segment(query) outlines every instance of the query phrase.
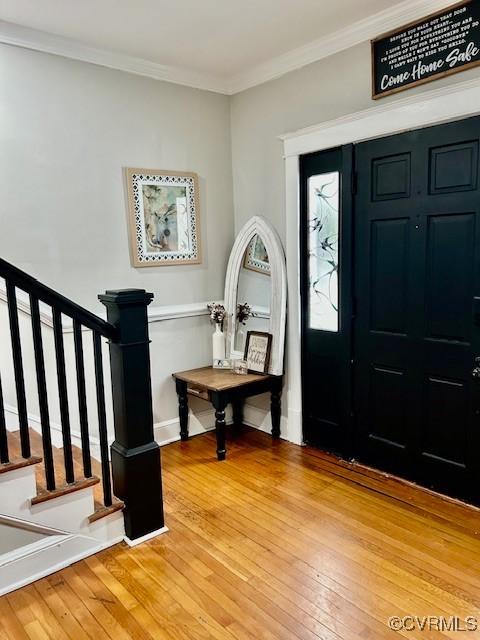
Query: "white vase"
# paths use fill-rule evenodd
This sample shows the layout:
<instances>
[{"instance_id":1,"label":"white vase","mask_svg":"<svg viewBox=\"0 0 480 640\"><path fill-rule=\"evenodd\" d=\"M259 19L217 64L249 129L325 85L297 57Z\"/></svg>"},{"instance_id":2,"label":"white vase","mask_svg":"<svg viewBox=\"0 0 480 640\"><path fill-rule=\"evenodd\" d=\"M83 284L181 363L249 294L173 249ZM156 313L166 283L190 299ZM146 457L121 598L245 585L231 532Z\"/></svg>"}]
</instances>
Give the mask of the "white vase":
<instances>
[{"instance_id":1,"label":"white vase","mask_svg":"<svg viewBox=\"0 0 480 640\"><path fill-rule=\"evenodd\" d=\"M220 323L216 323L215 327L215 331L212 336L213 360L225 360L225 336L221 329Z\"/></svg>"}]
</instances>

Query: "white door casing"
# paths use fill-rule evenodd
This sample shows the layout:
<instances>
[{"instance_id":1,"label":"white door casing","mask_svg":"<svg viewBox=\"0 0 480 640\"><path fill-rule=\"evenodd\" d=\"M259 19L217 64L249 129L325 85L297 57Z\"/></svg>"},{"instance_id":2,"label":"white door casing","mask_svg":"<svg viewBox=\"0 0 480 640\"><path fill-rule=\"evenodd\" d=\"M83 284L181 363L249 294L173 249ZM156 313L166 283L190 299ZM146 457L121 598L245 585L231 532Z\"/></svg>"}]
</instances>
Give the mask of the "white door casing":
<instances>
[{"instance_id":1,"label":"white door casing","mask_svg":"<svg viewBox=\"0 0 480 640\"><path fill-rule=\"evenodd\" d=\"M480 78L457 83L393 101L281 136L284 146L286 181L286 249L287 281L289 293L288 328L287 341L288 415L287 428L282 431L282 436L294 443L303 442L302 427L301 335L301 321L299 275L300 254L299 249L300 227L299 194L300 179L299 172L299 157L304 154L380 137L476 115L480 112Z\"/></svg>"}]
</instances>

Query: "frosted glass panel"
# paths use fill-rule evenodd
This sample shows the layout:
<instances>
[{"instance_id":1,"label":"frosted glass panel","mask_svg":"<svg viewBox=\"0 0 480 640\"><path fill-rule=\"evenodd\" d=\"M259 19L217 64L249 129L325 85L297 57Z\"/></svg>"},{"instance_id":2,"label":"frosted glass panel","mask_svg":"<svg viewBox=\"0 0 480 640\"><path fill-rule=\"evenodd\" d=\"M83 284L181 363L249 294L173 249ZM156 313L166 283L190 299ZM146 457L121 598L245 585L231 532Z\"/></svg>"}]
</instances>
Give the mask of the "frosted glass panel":
<instances>
[{"instance_id":1,"label":"frosted glass panel","mask_svg":"<svg viewBox=\"0 0 480 640\"><path fill-rule=\"evenodd\" d=\"M339 246L339 173L333 172L309 177L308 185L308 221L309 227L308 240L309 262L309 328L327 331L338 332L338 268Z\"/></svg>"}]
</instances>

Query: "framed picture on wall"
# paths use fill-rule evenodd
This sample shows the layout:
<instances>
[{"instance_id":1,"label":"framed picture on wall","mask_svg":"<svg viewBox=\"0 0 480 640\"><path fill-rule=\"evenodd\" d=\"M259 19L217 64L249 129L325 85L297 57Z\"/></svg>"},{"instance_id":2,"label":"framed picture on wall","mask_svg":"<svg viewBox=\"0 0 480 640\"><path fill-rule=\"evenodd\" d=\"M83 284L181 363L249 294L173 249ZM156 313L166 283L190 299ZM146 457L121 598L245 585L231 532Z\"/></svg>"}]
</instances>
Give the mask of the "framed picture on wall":
<instances>
[{"instance_id":1,"label":"framed picture on wall","mask_svg":"<svg viewBox=\"0 0 480 640\"><path fill-rule=\"evenodd\" d=\"M266 275L270 275L270 267L268 254L262 239L257 233L251 240L245 253L244 264L244 268L261 273Z\"/></svg>"},{"instance_id":2,"label":"framed picture on wall","mask_svg":"<svg viewBox=\"0 0 480 640\"><path fill-rule=\"evenodd\" d=\"M272 335L266 332L248 331L246 341L244 358L247 363L247 367L248 371L256 373L268 373L272 341Z\"/></svg>"},{"instance_id":3,"label":"framed picture on wall","mask_svg":"<svg viewBox=\"0 0 480 640\"><path fill-rule=\"evenodd\" d=\"M132 262L135 267L168 266L175 264L197 264L201 262L199 196L198 177L196 173L127 168L126 173L129 209Z\"/></svg>"}]
</instances>

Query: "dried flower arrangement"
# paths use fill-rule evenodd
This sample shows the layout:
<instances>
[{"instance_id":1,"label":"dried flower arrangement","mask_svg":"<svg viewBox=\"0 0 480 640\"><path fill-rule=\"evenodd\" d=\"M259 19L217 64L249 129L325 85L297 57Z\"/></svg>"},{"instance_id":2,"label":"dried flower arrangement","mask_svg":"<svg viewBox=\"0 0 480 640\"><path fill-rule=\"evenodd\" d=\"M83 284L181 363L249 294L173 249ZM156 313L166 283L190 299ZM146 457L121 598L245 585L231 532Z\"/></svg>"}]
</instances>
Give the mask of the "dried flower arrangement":
<instances>
[{"instance_id":1,"label":"dried flower arrangement","mask_svg":"<svg viewBox=\"0 0 480 640\"><path fill-rule=\"evenodd\" d=\"M238 303L237 306L237 314L236 312L237 321L245 326L247 320L251 317L255 316L251 306L247 303Z\"/></svg>"},{"instance_id":2,"label":"dried flower arrangement","mask_svg":"<svg viewBox=\"0 0 480 640\"><path fill-rule=\"evenodd\" d=\"M210 319L212 323L216 324L220 324L223 332L223 325L226 314L226 311L224 305L217 303L211 303L207 304L210 315Z\"/></svg>"}]
</instances>

